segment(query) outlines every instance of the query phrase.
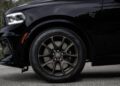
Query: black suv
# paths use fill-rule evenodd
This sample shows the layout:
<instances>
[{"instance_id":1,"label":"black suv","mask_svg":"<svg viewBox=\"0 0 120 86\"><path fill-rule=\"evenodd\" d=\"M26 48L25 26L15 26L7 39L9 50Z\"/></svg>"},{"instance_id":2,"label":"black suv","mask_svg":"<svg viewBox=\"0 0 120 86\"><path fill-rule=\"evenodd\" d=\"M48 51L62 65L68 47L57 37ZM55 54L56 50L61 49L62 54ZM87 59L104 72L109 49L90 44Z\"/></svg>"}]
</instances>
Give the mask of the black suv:
<instances>
[{"instance_id":1,"label":"black suv","mask_svg":"<svg viewBox=\"0 0 120 86\"><path fill-rule=\"evenodd\" d=\"M35 0L20 6L11 9L7 11L4 15L4 26L0 32L0 43L3 48L0 48L1 54L0 64L15 67L22 68L25 72L31 64L36 73L41 76L45 79L49 81L61 82L75 79L79 75L83 68L86 62L92 62L93 66L103 65L120 64L120 0Z\"/></svg>"}]
</instances>

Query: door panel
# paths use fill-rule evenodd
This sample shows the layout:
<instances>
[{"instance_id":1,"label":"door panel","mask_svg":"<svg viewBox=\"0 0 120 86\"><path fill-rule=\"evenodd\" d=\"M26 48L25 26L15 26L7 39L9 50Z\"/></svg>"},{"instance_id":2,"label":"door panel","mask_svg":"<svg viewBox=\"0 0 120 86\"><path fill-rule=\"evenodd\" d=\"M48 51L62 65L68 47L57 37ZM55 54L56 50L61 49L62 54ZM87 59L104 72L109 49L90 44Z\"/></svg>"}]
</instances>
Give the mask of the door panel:
<instances>
[{"instance_id":1,"label":"door panel","mask_svg":"<svg viewBox=\"0 0 120 86\"><path fill-rule=\"evenodd\" d=\"M96 17L96 21L97 23L94 28L96 28L96 29L93 34L94 38L93 36L94 40L93 38L95 45L94 43L96 50L96 55L97 57L95 58L96 60L101 59L111 59L116 60L120 59L120 3L118 3L111 1L113 2L108 2L108 3L106 2L104 3L103 8L101 12L97 13Z\"/></svg>"}]
</instances>

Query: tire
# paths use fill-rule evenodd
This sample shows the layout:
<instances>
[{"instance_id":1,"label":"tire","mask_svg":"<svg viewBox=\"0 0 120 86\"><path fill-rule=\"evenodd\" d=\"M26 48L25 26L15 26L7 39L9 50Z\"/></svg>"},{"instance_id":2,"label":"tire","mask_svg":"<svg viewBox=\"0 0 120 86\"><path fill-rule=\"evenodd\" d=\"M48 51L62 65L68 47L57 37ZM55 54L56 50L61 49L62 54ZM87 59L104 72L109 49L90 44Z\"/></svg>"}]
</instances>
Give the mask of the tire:
<instances>
[{"instance_id":1,"label":"tire","mask_svg":"<svg viewBox=\"0 0 120 86\"><path fill-rule=\"evenodd\" d=\"M65 82L76 79L77 78L81 76L78 76L82 70L85 64L85 47L84 43L80 37L74 32L66 28L62 27L56 28L56 27L54 28L50 28L50 29L43 32L36 37L33 42L30 49L30 62L34 71L40 76L44 78L46 80L50 82Z\"/></svg>"}]
</instances>

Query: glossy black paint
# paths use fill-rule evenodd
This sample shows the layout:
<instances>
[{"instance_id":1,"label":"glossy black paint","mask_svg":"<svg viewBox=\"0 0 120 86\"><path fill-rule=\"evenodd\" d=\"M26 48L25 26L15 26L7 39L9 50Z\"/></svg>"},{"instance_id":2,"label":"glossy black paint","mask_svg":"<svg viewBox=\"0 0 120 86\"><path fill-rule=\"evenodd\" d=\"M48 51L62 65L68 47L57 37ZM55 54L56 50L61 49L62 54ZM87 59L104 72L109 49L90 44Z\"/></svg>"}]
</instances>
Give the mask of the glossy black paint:
<instances>
[{"instance_id":1,"label":"glossy black paint","mask_svg":"<svg viewBox=\"0 0 120 86\"><path fill-rule=\"evenodd\" d=\"M21 6L16 7L9 10L5 13L5 15L16 12L22 12L26 15L26 20L23 24L10 26L6 25L5 26L5 27L1 29L0 33L1 39L7 38L10 42L10 45L14 45L14 54L11 58L4 62L1 60L1 64L17 67L21 67L28 66L29 64L29 49L32 42L36 35L40 33L44 30L45 26L43 25L47 25L48 27L52 24L60 25L71 25L72 28L69 28L76 32L79 36L81 36L85 43L88 51L87 60L93 63L93 65L97 65L116 64L120 64L120 21L120 3L116 0L47 0L41 1L43 0L37 0L39 1L34 1ZM27 39L22 44L21 41L25 33L28 33ZM11 42L15 41L15 43L14 44ZM13 39L11 41L11 38L15 38Z\"/></svg>"}]
</instances>

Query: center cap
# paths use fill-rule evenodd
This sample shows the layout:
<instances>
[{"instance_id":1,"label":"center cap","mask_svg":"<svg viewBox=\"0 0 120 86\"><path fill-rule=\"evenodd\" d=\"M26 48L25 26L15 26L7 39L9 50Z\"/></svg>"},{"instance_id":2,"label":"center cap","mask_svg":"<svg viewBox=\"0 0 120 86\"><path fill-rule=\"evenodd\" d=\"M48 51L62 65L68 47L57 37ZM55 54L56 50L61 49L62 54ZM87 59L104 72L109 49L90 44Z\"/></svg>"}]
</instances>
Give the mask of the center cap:
<instances>
[{"instance_id":1,"label":"center cap","mask_svg":"<svg viewBox=\"0 0 120 86\"><path fill-rule=\"evenodd\" d=\"M61 57L61 53L60 52L56 52L55 55L56 58L60 58Z\"/></svg>"}]
</instances>

